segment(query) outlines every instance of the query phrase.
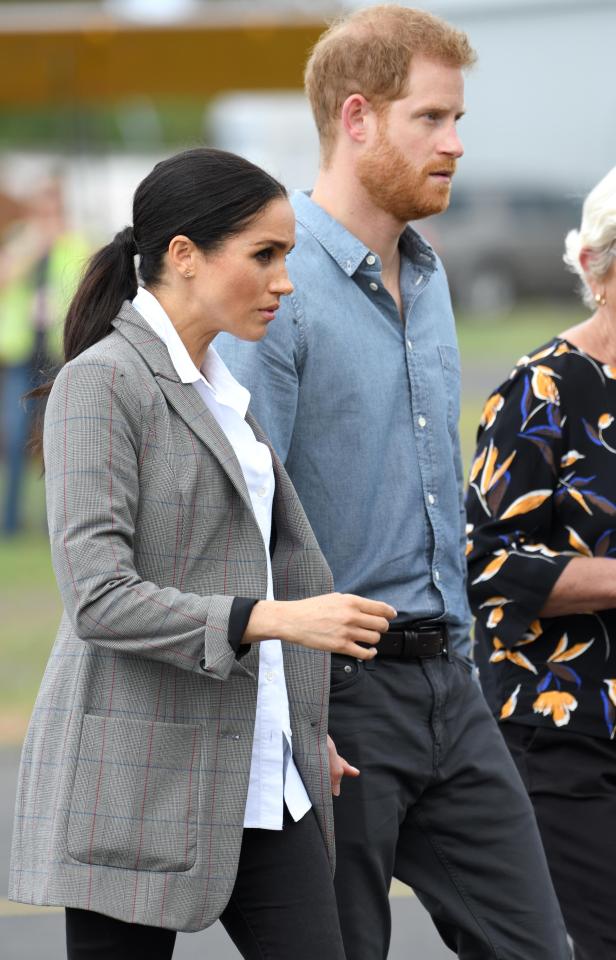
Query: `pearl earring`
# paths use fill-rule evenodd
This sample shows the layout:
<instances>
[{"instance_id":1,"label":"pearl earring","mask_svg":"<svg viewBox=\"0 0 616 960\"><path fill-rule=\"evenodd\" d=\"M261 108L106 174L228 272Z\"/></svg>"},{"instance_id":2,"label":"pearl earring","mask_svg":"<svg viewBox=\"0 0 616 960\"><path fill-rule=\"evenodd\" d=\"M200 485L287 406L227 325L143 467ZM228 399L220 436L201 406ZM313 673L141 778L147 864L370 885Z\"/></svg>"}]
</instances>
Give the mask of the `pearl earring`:
<instances>
[{"instance_id":1,"label":"pearl earring","mask_svg":"<svg viewBox=\"0 0 616 960\"><path fill-rule=\"evenodd\" d=\"M600 294L598 291L594 296L594 300L598 305L602 306L606 305L606 299L605 294Z\"/></svg>"}]
</instances>

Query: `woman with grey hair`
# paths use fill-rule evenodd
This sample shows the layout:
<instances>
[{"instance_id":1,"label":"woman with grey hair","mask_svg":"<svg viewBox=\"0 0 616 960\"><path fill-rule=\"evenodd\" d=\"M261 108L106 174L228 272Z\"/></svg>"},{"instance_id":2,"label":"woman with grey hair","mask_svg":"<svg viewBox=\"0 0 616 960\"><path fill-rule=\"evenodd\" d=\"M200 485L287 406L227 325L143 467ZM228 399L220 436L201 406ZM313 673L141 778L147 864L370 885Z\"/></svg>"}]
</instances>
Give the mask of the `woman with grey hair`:
<instances>
[{"instance_id":1,"label":"woman with grey hair","mask_svg":"<svg viewBox=\"0 0 616 960\"><path fill-rule=\"evenodd\" d=\"M489 397L482 414L467 498L469 593L476 620L476 639L488 667L483 682L497 693L501 729L532 799L562 910L576 949L576 960L612 960L616 955L616 914L612 906L616 871L616 457L616 167L586 197L580 229L568 233L564 260L581 278L584 302L593 310L590 317L519 360L508 380Z\"/></svg>"}]
</instances>

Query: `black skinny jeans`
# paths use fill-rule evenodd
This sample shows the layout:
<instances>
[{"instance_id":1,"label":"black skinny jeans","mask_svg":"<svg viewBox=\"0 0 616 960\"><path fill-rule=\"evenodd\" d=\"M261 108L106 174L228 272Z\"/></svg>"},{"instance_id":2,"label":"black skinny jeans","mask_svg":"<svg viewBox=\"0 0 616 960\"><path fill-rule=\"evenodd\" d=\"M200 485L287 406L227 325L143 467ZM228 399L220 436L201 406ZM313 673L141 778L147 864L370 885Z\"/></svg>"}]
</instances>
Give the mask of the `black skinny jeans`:
<instances>
[{"instance_id":1,"label":"black skinny jeans","mask_svg":"<svg viewBox=\"0 0 616 960\"><path fill-rule=\"evenodd\" d=\"M310 811L296 824L285 810L283 831L249 829L244 831L237 878L230 901L220 919L242 956L248 960L316 960L345 960L336 908L332 879L323 841L314 812ZM71 960L171 960L177 932L161 928L128 923L90 911L66 908L67 957ZM203 957L208 958L207 939L204 943Z\"/></svg>"}]
</instances>

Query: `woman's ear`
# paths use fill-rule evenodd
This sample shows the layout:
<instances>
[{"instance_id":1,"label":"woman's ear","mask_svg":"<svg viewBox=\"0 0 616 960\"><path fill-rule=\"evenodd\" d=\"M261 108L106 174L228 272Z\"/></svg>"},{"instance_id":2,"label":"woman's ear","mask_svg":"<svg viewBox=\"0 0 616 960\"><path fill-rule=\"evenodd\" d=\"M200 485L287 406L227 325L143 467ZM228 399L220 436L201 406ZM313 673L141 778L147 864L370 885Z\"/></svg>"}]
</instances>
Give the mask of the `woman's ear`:
<instances>
[{"instance_id":1,"label":"woman's ear","mask_svg":"<svg viewBox=\"0 0 616 960\"><path fill-rule=\"evenodd\" d=\"M184 235L179 235L172 238L169 244L168 250L169 266L183 277L187 279L194 276L196 267L196 248L194 242Z\"/></svg>"},{"instance_id":2,"label":"woman's ear","mask_svg":"<svg viewBox=\"0 0 616 960\"><path fill-rule=\"evenodd\" d=\"M589 275L590 268L592 263L593 255L592 250L587 247L583 247L580 252L579 257L580 264L585 274Z\"/></svg>"}]
</instances>

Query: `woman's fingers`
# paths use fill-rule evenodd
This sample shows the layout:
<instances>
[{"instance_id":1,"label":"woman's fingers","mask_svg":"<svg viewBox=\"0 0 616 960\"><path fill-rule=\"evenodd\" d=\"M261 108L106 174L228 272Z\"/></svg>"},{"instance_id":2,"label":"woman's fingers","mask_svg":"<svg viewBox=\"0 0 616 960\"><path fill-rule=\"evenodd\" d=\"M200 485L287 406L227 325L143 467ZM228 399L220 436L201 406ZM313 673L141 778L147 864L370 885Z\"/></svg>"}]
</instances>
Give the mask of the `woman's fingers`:
<instances>
[{"instance_id":1,"label":"woman's fingers","mask_svg":"<svg viewBox=\"0 0 616 960\"><path fill-rule=\"evenodd\" d=\"M340 784L343 776L349 776L356 777L360 775L359 769L351 765L342 757L337 752L334 742L328 734L327 741L329 759L331 788L334 796L340 796Z\"/></svg>"},{"instance_id":2,"label":"woman's fingers","mask_svg":"<svg viewBox=\"0 0 616 960\"><path fill-rule=\"evenodd\" d=\"M344 595L345 596L356 602L358 610L365 614L384 618L388 621L394 618L397 614L396 610L388 604L382 601L378 601L351 594Z\"/></svg>"},{"instance_id":3,"label":"woman's fingers","mask_svg":"<svg viewBox=\"0 0 616 960\"><path fill-rule=\"evenodd\" d=\"M373 632L379 635L387 632L389 628L389 622L386 618L373 616L369 615L361 614L353 625L355 629Z\"/></svg>"},{"instance_id":4,"label":"woman's fingers","mask_svg":"<svg viewBox=\"0 0 616 960\"><path fill-rule=\"evenodd\" d=\"M242 641L248 643L275 637L306 646L338 653L343 653L363 659L369 659L374 653L356 645L360 643L372 646L378 643L381 634L387 631L390 620L396 616L396 611L388 604L348 594L334 593L296 601L258 601L253 608Z\"/></svg>"},{"instance_id":5,"label":"woman's fingers","mask_svg":"<svg viewBox=\"0 0 616 960\"><path fill-rule=\"evenodd\" d=\"M338 649L338 647L333 648L328 652L341 654L362 660L370 660L374 658L377 653L377 646L367 647L362 647L351 641L343 641Z\"/></svg>"},{"instance_id":6,"label":"woman's fingers","mask_svg":"<svg viewBox=\"0 0 616 960\"><path fill-rule=\"evenodd\" d=\"M378 644L381 634L371 631L367 631L360 628L355 628L347 635L336 638L332 638L331 645L331 652L344 654L350 656L356 656L362 659L369 659L373 654L373 650Z\"/></svg>"}]
</instances>

